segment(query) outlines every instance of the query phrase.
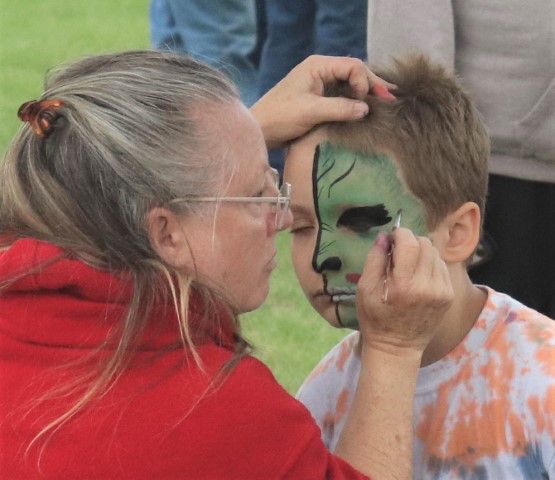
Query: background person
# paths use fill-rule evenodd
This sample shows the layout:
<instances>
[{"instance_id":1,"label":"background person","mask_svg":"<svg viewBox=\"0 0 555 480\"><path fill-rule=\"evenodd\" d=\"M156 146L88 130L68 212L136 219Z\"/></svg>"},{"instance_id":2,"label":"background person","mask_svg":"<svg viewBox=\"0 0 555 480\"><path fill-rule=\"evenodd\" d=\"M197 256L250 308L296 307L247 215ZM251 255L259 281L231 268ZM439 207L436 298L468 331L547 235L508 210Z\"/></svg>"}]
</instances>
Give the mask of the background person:
<instances>
[{"instance_id":1,"label":"background person","mask_svg":"<svg viewBox=\"0 0 555 480\"><path fill-rule=\"evenodd\" d=\"M310 55L315 54L338 56L351 56L362 60L366 59L366 34L367 0L351 0L347 2L335 0L264 0L265 22L265 38L261 48L258 78L258 94L262 96L275 85L297 64ZM283 167L283 150L270 151L270 163L282 173Z\"/></svg>"},{"instance_id":2,"label":"background person","mask_svg":"<svg viewBox=\"0 0 555 480\"><path fill-rule=\"evenodd\" d=\"M150 0L150 12L151 44L156 49L168 49L177 53L188 54L227 73L239 88L242 100L248 106L252 105L258 97L256 89L257 67L253 61L252 55L257 46L257 14L254 0L224 0L220 1L186 0Z\"/></svg>"},{"instance_id":3,"label":"background person","mask_svg":"<svg viewBox=\"0 0 555 480\"><path fill-rule=\"evenodd\" d=\"M516 0L407 0L368 0L368 60L370 64L385 64L393 57L416 49L423 52L456 73L472 97L488 128L492 139L488 201L484 222L485 236L482 243L482 262L469 272L474 282L488 285L551 317L555 317L555 169L555 46L553 26L555 22L555 0L535 0L524 2Z\"/></svg>"},{"instance_id":4,"label":"background person","mask_svg":"<svg viewBox=\"0 0 555 480\"><path fill-rule=\"evenodd\" d=\"M7 478L338 478L367 478L360 471L381 479L410 477L410 419L415 377L423 350L434 330L436 318L448 307L452 294L445 267L431 246L420 243L408 230L395 233L397 267L392 271L405 279L402 292L393 280L390 303L384 306L375 291L386 266L387 238L381 237L369 255L368 270L361 281L361 330L368 341L363 353L363 365L379 361L384 367L364 376L350 414L351 420L335 457L324 448L317 428L307 411L281 388L266 367L248 355L250 349L241 336L237 315L261 306L266 297L275 254L275 233L291 224L286 191L279 193L267 161L266 144L278 145L305 132L316 121L360 117L359 101L320 98L325 83L344 79L357 88L357 97L365 96L374 80L360 62L350 59L309 58L254 107L257 120L239 101L235 89L220 73L185 56L141 51L86 58L52 74L40 99L23 104L18 115L26 123L14 139L2 164L0 216L0 344L3 394L0 398L0 463ZM418 330L406 330L408 317ZM282 107L287 114L271 120Z\"/></svg>"},{"instance_id":5,"label":"background person","mask_svg":"<svg viewBox=\"0 0 555 480\"><path fill-rule=\"evenodd\" d=\"M473 285L465 268L478 242L486 194L489 139L477 112L459 84L439 66L431 66L422 56L398 61L392 69L379 74L397 85L395 102L371 102L371 116L354 124L335 123L324 126L292 144L286 163L285 180L292 183L293 259L300 284L314 308L334 327L358 328L359 313L347 295L355 293L368 249L380 231L391 229L401 211L401 225L429 237L447 264L456 299L444 315L434 337L425 350L417 380L414 413L415 449L413 479L493 478L517 480L555 478L555 371L555 322L492 288ZM320 361L299 391L298 398L308 407L321 429L325 444L333 450L341 435L358 381L366 373L360 369L360 349L365 340L357 332L345 338Z\"/></svg>"}]
</instances>

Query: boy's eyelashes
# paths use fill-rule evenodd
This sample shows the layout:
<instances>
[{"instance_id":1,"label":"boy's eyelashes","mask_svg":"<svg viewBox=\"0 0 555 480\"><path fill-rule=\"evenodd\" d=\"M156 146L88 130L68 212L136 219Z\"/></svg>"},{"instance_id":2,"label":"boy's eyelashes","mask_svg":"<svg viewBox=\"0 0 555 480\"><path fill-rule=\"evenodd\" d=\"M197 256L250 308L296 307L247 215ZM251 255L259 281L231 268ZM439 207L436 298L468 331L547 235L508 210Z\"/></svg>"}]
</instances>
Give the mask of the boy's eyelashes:
<instances>
[{"instance_id":1,"label":"boy's eyelashes","mask_svg":"<svg viewBox=\"0 0 555 480\"><path fill-rule=\"evenodd\" d=\"M298 234L307 233L314 229L315 225L311 222L297 222L293 221L293 223L290 229L290 233L293 234Z\"/></svg>"},{"instance_id":2,"label":"boy's eyelashes","mask_svg":"<svg viewBox=\"0 0 555 480\"><path fill-rule=\"evenodd\" d=\"M381 204L372 206L358 207L349 208L343 212L337 222L337 228L342 227L359 234L367 233L371 228L381 226L389 223L392 219L389 214L384 205Z\"/></svg>"},{"instance_id":3,"label":"boy's eyelashes","mask_svg":"<svg viewBox=\"0 0 555 480\"><path fill-rule=\"evenodd\" d=\"M384 205L379 205L349 208L342 213L336 224L337 228L344 228L358 234L362 234L366 233L372 228L382 226L388 223L392 220ZM290 229L290 234L303 234L308 233L314 229L318 228L318 224L314 221L299 217L295 218L294 214L293 224ZM330 227L324 229L329 231Z\"/></svg>"}]
</instances>

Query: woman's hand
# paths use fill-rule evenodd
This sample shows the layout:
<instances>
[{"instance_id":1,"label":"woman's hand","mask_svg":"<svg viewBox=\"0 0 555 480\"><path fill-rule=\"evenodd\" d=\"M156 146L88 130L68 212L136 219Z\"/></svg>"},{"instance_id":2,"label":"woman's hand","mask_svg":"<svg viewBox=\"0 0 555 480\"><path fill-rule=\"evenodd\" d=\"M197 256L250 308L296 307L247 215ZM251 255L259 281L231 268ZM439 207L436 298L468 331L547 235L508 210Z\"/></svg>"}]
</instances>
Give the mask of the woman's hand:
<instances>
[{"instance_id":1,"label":"woman's hand","mask_svg":"<svg viewBox=\"0 0 555 480\"><path fill-rule=\"evenodd\" d=\"M388 89L394 87L372 73L361 60L347 57L332 57L312 55L292 69L290 73L256 103L251 110L261 126L268 148L279 147L309 131L313 126L324 122L357 120L368 114L368 106L363 100L370 92L386 100L395 99ZM323 97L324 86L340 81L348 81L356 99L350 99L337 97L331 98Z\"/></svg>"},{"instance_id":2,"label":"woman's hand","mask_svg":"<svg viewBox=\"0 0 555 480\"><path fill-rule=\"evenodd\" d=\"M355 395L335 452L360 470L373 478L403 480L412 478L413 401L422 353L433 336L436 328L453 300L453 292L447 268L428 238L416 237L408 229L399 228L392 235L394 245L392 267L389 272L387 302L383 302L383 291L390 240L382 234L369 253L357 290L357 312L362 339L361 368Z\"/></svg>"},{"instance_id":3,"label":"woman's hand","mask_svg":"<svg viewBox=\"0 0 555 480\"><path fill-rule=\"evenodd\" d=\"M436 328L452 302L454 295L447 267L428 238L414 236L409 229L399 228L392 235L394 245L391 268L387 278L388 288L387 302L383 303L384 278L386 274L387 253L389 246L389 239L382 234L369 253L364 270L358 285L357 302L357 311L364 346L389 352L408 351L422 353L433 336Z\"/></svg>"}]
</instances>

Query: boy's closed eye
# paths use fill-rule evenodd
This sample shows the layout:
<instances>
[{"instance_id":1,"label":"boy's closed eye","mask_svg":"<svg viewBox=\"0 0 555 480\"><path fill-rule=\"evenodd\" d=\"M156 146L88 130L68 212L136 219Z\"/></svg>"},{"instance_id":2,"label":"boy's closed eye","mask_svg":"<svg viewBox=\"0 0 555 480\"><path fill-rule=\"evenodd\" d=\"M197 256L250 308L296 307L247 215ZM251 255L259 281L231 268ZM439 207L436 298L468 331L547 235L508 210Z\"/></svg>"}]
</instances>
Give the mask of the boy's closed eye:
<instances>
[{"instance_id":1,"label":"boy's closed eye","mask_svg":"<svg viewBox=\"0 0 555 480\"><path fill-rule=\"evenodd\" d=\"M291 204L291 210L293 217L293 221L290 230L290 234L305 234L318 227L318 222L314 210L306 207L306 206L298 204Z\"/></svg>"},{"instance_id":2,"label":"boy's closed eye","mask_svg":"<svg viewBox=\"0 0 555 480\"><path fill-rule=\"evenodd\" d=\"M389 214L384 205L379 205L349 208L342 213L337 222L337 228L344 228L358 234L363 234L368 232L371 228L381 226L389 223L392 219Z\"/></svg>"},{"instance_id":3,"label":"boy's closed eye","mask_svg":"<svg viewBox=\"0 0 555 480\"><path fill-rule=\"evenodd\" d=\"M305 220L301 220L297 221L293 220L292 227L291 225L290 232L292 234L304 234L308 233L316 227L316 226L313 222Z\"/></svg>"}]
</instances>

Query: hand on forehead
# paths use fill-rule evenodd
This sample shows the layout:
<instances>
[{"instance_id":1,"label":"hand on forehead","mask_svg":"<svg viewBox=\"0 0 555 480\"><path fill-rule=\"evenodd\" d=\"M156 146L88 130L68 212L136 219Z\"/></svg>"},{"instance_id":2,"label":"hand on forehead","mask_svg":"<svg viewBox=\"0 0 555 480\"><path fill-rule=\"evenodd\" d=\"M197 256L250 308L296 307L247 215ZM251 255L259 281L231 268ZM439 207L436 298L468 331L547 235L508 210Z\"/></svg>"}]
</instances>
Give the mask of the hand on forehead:
<instances>
[{"instance_id":1,"label":"hand on forehead","mask_svg":"<svg viewBox=\"0 0 555 480\"><path fill-rule=\"evenodd\" d=\"M361 218L361 213L365 212L373 218L367 217L375 223L369 224L369 228L378 227L391 222L395 214L399 209L403 210L404 225L415 231L423 231L423 209L421 203L406 187L393 156L386 153L364 154L326 141L318 144L315 149L312 177L315 207L321 216L329 220L336 215L340 221L341 214L348 214L347 217L352 219ZM353 209L360 214L348 212ZM340 222L337 226L347 226Z\"/></svg>"}]
</instances>

